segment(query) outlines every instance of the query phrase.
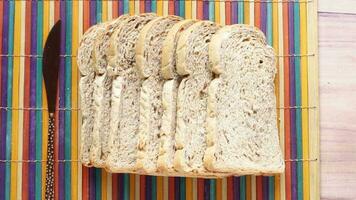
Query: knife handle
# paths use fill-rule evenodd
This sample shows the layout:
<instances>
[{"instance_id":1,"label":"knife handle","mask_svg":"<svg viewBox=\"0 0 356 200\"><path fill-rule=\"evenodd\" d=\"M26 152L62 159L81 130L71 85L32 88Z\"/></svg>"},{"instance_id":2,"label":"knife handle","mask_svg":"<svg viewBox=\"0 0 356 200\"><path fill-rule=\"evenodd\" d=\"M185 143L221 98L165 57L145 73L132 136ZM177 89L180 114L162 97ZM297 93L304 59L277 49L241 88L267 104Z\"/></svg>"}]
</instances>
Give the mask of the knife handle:
<instances>
[{"instance_id":1,"label":"knife handle","mask_svg":"<svg viewBox=\"0 0 356 200\"><path fill-rule=\"evenodd\" d=\"M54 198L54 134L55 130L54 121L55 121L54 117L54 113L49 113L49 117L48 136L47 153L46 172L46 176L45 195L45 199L53 200Z\"/></svg>"}]
</instances>

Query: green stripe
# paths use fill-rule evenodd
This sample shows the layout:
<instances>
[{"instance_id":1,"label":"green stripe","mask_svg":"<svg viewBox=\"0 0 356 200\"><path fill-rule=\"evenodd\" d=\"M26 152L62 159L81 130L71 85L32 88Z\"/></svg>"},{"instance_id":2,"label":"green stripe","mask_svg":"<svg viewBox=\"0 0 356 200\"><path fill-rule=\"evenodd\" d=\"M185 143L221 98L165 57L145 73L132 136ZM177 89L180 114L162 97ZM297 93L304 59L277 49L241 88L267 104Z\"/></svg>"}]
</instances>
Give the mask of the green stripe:
<instances>
[{"instance_id":1,"label":"green stripe","mask_svg":"<svg viewBox=\"0 0 356 200\"><path fill-rule=\"evenodd\" d=\"M35 143L36 149L35 156L36 160L42 160L42 134L43 136L42 129L42 110L37 110L35 114L36 124L35 123L36 131L35 129L36 135ZM43 47L43 41L42 43L43 35L43 2L39 1L37 4L37 51L36 49L38 55L42 55ZM42 58L38 58L36 64L36 108L42 107ZM35 169L36 173L35 180L36 183L35 188L35 198L40 199L42 195L42 163L37 162L35 165Z\"/></svg>"},{"instance_id":2,"label":"green stripe","mask_svg":"<svg viewBox=\"0 0 356 200\"><path fill-rule=\"evenodd\" d=\"M157 178L156 176L152 176L151 180L152 188L152 194L151 192L152 196L152 200L156 200L157 198Z\"/></svg>"},{"instance_id":3,"label":"green stripe","mask_svg":"<svg viewBox=\"0 0 356 200\"><path fill-rule=\"evenodd\" d=\"M8 54L13 54L14 38L14 1L10 1L9 4L9 33L8 40ZM8 60L8 72L7 95L8 93L7 100L7 105L8 107L12 107L12 102L13 84L12 86L13 78L13 58L9 57ZM7 120L6 127L7 125L6 134L6 160L11 160L11 143L12 121L12 112L10 111L8 112L7 113ZM8 161L5 166L5 198L6 200L10 199L10 179L11 171L10 164Z\"/></svg>"},{"instance_id":4,"label":"green stripe","mask_svg":"<svg viewBox=\"0 0 356 200\"><path fill-rule=\"evenodd\" d=\"M67 0L66 5L66 29L65 53L67 56L72 54L71 44L72 46L72 2ZM71 100L72 70L72 66L71 57L65 57L65 75L66 73L65 80L65 108L70 109L71 107ZM66 109L65 114L65 150L64 154L65 160L70 160L71 158L71 111ZM64 162L65 174L65 199L71 199L71 162Z\"/></svg>"},{"instance_id":5,"label":"green stripe","mask_svg":"<svg viewBox=\"0 0 356 200\"><path fill-rule=\"evenodd\" d=\"M240 200L245 200L246 198L246 176L242 176L241 178L240 176Z\"/></svg>"},{"instance_id":6,"label":"green stripe","mask_svg":"<svg viewBox=\"0 0 356 200\"><path fill-rule=\"evenodd\" d=\"M102 22L102 2L100 1L96 1L96 22L98 23Z\"/></svg>"},{"instance_id":7,"label":"green stripe","mask_svg":"<svg viewBox=\"0 0 356 200\"><path fill-rule=\"evenodd\" d=\"M240 24L244 23L244 3L243 1L239 1L238 4L238 23Z\"/></svg>"},{"instance_id":8,"label":"green stripe","mask_svg":"<svg viewBox=\"0 0 356 200\"><path fill-rule=\"evenodd\" d=\"M129 12L129 0L124 0L123 3L124 10L123 8L123 10L124 14L128 14Z\"/></svg>"},{"instance_id":9,"label":"green stripe","mask_svg":"<svg viewBox=\"0 0 356 200\"><path fill-rule=\"evenodd\" d=\"M180 190L180 194L179 197L180 195L180 200L185 200L186 198L186 178L182 177L179 178L180 182L179 189Z\"/></svg>"},{"instance_id":10,"label":"green stripe","mask_svg":"<svg viewBox=\"0 0 356 200\"><path fill-rule=\"evenodd\" d=\"M214 16L215 12L215 5L214 1L209 1L209 16L208 14L209 18L210 21L215 21L215 14Z\"/></svg>"},{"instance_id":11,"label":"green stripe","mask_svg":"<svg viewBox=\"0 0 356 200\"><path fill-rule=\"evenodd\" d=\"M294 8L294 30L295 38L294 36L295 50L295 54L300 54L300 22L299 3L295 1ZM302 133L301 126L302 128L301 115L301 111L300 109L296 109L296 123L297 145L297 159L302 159ZM296 92L296 106L301 106L301 90L300 61L300 57L295 57L295 80L296 88L295 86ZM303 198L303 163L301 162L297 162L297 184L298 200L304 199Z\"/></svg>"},{"instance_id":12,"label":"green stripe","mask_svg":"<svg viewBox=\"0 0 356 200\"><path fill-rule=\"evenodd\" d=\"M185 17L185 1L179 1L179 16L184 17Z\"/></svg>"},{"instance_id":13,"label":"green stripe","mask_svg":"<svg viewBox=\"0 0 356 200\"><path fill-rule=\"evenodd\" d=\"M100 200L102 195L101 196L102 190L102 180L101 175L102 177L102 172L103 170L99 168L95 168L94 170L95 170L95 197L96 200Z\"/></svg>"},{"instance_id":14,"label":"green stripe","mask_svg":"<svg viewBox=\"0 0 356 200\"><path fill-rule=\"evenodd\" d=\"M269 177L268 182L269 180L269 199L273 200L274 198L275 200L275 190L274 192L275 188L274 186L275 184L275 177Z\"/></svg>"},{"instance_id":15,"label":"green stripe","mask_svg":"<svg viewBox=\"0 0 356 200\"><path fill-rule=\"evenodd\" d=\"M151 11L155 13L157 12L157 1L156 0L152 0L151 3Z\"/></svg>"},{"instance_id":16,"label":"green stripe","mask_svg":"<svg viewBox=\"0 0 356 200\"><path fill-rule=\"evenodd\" d=\"M210 197L210 200L215 200L216 198L216 179L210 179L210 195L209 193Z\"/></svg>"},{"instance_id":17,"label":"green stripe","mask_svg":"<svg viewBox=\"0 0 356 200\"><path fill-rule=\"evenodd\" d=\"M129 200L130 198L130 183L129 174L124 174L123 177L124 185L123 189L124 189L123 199L125 200Z\"/></svg>"}]
</instances>

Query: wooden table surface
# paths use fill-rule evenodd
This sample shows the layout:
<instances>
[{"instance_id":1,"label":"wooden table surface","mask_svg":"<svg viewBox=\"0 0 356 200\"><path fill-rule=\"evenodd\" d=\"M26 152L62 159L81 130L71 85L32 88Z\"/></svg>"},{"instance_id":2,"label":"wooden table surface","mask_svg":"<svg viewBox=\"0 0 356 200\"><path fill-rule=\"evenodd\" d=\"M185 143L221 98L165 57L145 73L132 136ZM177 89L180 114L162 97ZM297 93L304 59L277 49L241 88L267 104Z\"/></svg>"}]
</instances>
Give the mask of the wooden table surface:
<instances>
[{"instance_id":1,"label":"wooden table surface","mask_svg":"<svg viewBox=\"0 0 356 200\"><path fill-rule=\"evenodd\" d=\"M321 170L321 199L356 199L356 1L354 0L320 0L318 5L319 11L319 48L320 88L320 104Z\"/></svg>"}]
</instances>

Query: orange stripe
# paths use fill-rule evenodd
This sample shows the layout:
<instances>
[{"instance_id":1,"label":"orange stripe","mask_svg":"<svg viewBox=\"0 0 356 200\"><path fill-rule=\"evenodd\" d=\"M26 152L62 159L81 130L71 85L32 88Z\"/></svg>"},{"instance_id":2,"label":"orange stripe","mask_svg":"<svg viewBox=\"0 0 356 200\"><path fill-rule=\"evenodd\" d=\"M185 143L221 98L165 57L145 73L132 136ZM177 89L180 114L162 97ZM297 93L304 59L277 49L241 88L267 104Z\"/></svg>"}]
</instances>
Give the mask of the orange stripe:
<instances>
[{"instance_id":1,"label":"orange stripe","mask_svg":"<svg viewBox=\"0 0 356 200\"><path fill-rule=\"evenodd\" d=\"M89 199L89 168L83 166L82 171L82 196L83 200ZM83 31L85 32L90 26L90 6L89 1L84 1L83 4Z\"/></svg>"},{"instance_id":2,"label":"orange stripe","mask_svg":"<svg viewBox=\"0 0 356 200\"><path fill-rule=\"evenodd\" d=\"M288 11L288 5L287 3L283 3L283 36L284 34L283 40L284 48L283 53L288 56L289 50L289 42ZM290 159L290 113L289 109L285 109L284 111L285 131L285 159ZM289 88L289 57L285 57L284 60L284 94L285 98L284 101L284 105L285 107L289 107L290 103L289 104L290 99ZM290 162L286 162L285 175L285 181L286 199L291 199L291 169Z\"/></svg>"},{"instance_id":3,"label":"orange stripe","mask_svg":"<svg viewBox=\"0 0 356 200\"><path fill-rule=\"evenodd\" d=\"M169 0L168 7L168 14L170 15L174 15L174 1L173 0Z\"/></svg>"},{"instance_id":4,"label":"orange stripe","mask_svg":"<svg viewBox=\"0 0 356 200\"><path fill-rule=\"evenodd\" d=\"M230 25L231 23L231 3L230 1L226 1L225 6L225 22L226 20L225 24L227 25Z\"/></svg>"},{"instance_id":5,"label":"orange stripe","mask_svg":"<svg viewBox=\"0 0 356 200\"><path fill-rule=\"evenodd\" d=\"M203 18L203 1L202 0L198 0L197 3L197 19L198 19L202 20Z\"/></svg>"},{"instance_id":6,"label":"orange stripe","mask_svg":"<svg viewBox=\"0 0 356 200\"><path fill-rule=\"evenodd\" d=\"M91 2L87 1L84 1L83 8L84 9L83 14L83 31L85 32L90 26L90 5L89 3Z\"/></svg>"},{"instance_id":7,"label":"orange stripe","mask_svg":"<svg viewBox=\"0 0 356 200\"><path fill-rule=\"evenodd\" d=\"M228 200L232 200L233 198L233 177L228 177L227 180L227 198Z\"/></svg>"},{"instance_id":8,"label":"orange stripe","mask_svg":"<svg viewBox=\"0 0 356 200\"><path fill-rule=\"evenodd\" d=\"M215 182L217 182L216 187L216 199L218 200L222 200L222 179L220 178Z\"/></svg>"},{"instance_id":9,"label":"orange stripe","mask_svg":"<svg viewBox=\"0 0 356 200\"><path fill-rule=\"evenodd\" d=\"M193 198L193 180L192 178L188 178L187 176L186 181L186 200L192 200Z\"/></svg>"},{"instance_id":10,"label":"orange stripe","mask_svg":"<svg viewBox=\"0 0 356 200\"><path fill-rule=\"evenodd\" d=\"M118 7L118 1L113 1L112 4L112 13L113 19L117 18L119 13L118 14L118 9L119 5Z\"/></svg>"},{"instance_id":11,"label":"orange stripe","mask_svg":"<svg viewBox=\"0 0 356 200\"><path fill-rule=\"evenodd\" d=\"M140 0L140 7L139 5L140 9L140 13L144 13L145 11L145 1L144 0Z\"/></svg>"},{"instance_id":12,"label":"orange stripe","mask_svg":"<svg viewBox=\"0 0 356 200\"><path fill-rule=\"evenodd\" d=\"M256 194L257 200L262 200L263 198L263 181L262 176L257 176L256 179Z\"/></svg>"},{"instance_id":13,"label":"orange stripe","mask_svg":"<svg viewBox=\"0 0 356 200\"><path fill-rule=\"evenodd\" d=\"M261 11L260 6L261 6L259 2L255 2L254 7L254 22L256 27L261 28L260 20L261 18L260 13L260 9Z\"/></svg>"}]
</instances>

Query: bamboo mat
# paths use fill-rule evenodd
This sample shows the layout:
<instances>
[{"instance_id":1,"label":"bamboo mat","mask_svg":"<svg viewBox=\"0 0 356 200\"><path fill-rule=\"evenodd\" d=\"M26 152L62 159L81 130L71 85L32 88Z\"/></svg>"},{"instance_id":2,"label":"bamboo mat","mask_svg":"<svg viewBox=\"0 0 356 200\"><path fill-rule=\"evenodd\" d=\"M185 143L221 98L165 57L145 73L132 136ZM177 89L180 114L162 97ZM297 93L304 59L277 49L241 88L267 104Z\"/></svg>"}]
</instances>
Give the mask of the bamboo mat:
<instances>
[{"instance_id":1,"label":"bamboo mat","mask_svg":"<svg viewBox=\"0 0 356 200\"><path fill-rule=\"evenodd\" d=\"M44 87L42 77L42 51L44 43L50 29L58 19L62 20L62 39L58 106L56 120L55 167L55 194L57 199L195 199L293 199L319 199L319 126L318 121L319 113L317 49L317 0L280 0L258 1L247 0L229 1L162 1L125 0L115 1L0 1L0 8L0 119L0 199L44 199L45 167L48 120ZM189 18L208 19L223 24L245 23L257 26L266 34L268 43L274 47L278 56L278 74L275 81L278 109L280 140L286 162L285 174L272 177L252 176L235 177L213 180L205 179L141 176L129 174L110 174L100 169L82 167L78 160L80 121L78 86L79 75L76 64L76 53L80 37L91 25L114 18L124 13L137 14L142 12L156 12L160 15L174 14Z\"/></svg>"}]
</instances>

